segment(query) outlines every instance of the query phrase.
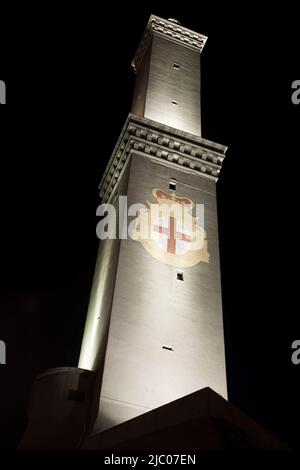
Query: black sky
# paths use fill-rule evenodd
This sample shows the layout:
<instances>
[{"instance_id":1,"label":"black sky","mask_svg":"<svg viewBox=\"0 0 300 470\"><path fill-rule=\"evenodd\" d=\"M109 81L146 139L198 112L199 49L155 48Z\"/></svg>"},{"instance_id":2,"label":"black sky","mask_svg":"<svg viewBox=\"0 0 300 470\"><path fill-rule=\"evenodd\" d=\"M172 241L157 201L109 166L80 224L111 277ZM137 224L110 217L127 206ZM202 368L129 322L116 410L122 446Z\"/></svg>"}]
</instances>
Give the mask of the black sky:
<instances>
[{"instance_id":1,"label":"black sky","mask_svg":"<svg viewBox=\"0 0 300 470\"><path fill-rule=\"evenodd\" d=\"M229 399L243 411L293 447L300 446L299 422L300 367L291 363L291 343L300 337L298 273L299 253L298 245L299 129L300 108L291 103L291 82L299 78L299 57L300 35L293 12L280 9L263 13L258 6L225 8L221 12L219 4L198 5L194 2L177 8L143 3L141 7L112 5L100 11L93 7L72 7L66 12L53 5L47 12L18 11L7 18L7 28L1 31L1 49L0 79L6 81L8 106L1 108L0 134L1 188L0 338L7 343L7 366L0 366L0 386L1 448L14 448L24 430L30 386L36 374L50 367L77 365L97 248L95 210L99 203L97 186L130 109L134 78L130 64L151 12L163 17L176 17L183 25L210 37L202 54L202 136L229 146L218 187L219 225Z\"/></svg>"}]
</instances>

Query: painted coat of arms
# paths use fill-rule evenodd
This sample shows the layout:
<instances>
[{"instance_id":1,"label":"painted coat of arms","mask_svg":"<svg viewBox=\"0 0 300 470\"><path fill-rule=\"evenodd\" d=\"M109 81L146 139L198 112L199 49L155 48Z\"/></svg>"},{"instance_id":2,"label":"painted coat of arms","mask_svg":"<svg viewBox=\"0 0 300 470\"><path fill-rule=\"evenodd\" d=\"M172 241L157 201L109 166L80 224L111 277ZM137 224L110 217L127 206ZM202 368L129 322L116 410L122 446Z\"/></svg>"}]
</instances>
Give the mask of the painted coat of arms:
<instances>
[{"instance_id":1,"label":"painted coat of arms","mask_svg":"<svg viewBox=\"0 0 300 470\"><path fill-rule=\"evenodd\" d=\"M148 208L140 210L135 223L131 238L141 243L148 253L158 260L172 266L181 267L190 267L202 262L209 263L209 258L205 228L199 224L199 217L191 215L195 204L191 199L184 197L179 197L174 193L169 193L157 188L153 188L152 193L156 201L155 203L147 202Z\"/></svg>"}]
</instances>

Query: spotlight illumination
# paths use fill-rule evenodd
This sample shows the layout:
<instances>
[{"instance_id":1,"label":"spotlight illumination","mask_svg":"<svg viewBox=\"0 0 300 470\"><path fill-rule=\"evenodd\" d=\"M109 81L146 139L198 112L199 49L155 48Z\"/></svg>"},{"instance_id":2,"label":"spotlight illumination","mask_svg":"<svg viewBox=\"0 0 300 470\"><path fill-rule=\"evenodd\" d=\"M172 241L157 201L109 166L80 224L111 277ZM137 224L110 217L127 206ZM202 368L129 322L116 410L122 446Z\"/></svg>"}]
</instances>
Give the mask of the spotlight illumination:
<instances>
[{"instance_id":1,"label":"spotlight illumination","mask_svg":"<svg viewBox=\"0 0 300 470\"><path fill-rule=\"evenodd\" d=\"M99 413L92 431L97 433L208 386L226 399L227 395L219 260L216 191L216 183L226 150L225 146L203 139L201 135L200 91L200 55L207 38L180 25L178 21L164 19L151 15L146 31L132 63L137 75L132 108L99 186L102 204L114 207L116 214L112 219L121 230L122 238L101 238L79 363L80 368L99 371L101 382ZM125 225L130 237L124 236L124 217L120 216L120 198L128 196L128 208L139 205L139 212L127 215L135 218ZM185 206L190 217L183 217L182 210ZM134 222L133 231L129 230L130 222ZM163 211L163 206L171 211Z\"/></svg>"}]
</instances>

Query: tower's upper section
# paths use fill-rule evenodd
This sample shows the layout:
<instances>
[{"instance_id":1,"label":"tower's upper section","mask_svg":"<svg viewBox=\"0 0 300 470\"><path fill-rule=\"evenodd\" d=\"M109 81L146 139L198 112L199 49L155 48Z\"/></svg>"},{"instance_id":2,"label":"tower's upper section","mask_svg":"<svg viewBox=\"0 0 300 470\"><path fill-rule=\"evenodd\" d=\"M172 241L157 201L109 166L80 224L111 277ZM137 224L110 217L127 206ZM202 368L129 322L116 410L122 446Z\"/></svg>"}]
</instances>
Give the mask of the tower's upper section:
<instances>
[{"instance_id":1,"label":"tower's upper section","mask_svg":"<svg viewBox=\"0 0 300 470\"><path fill-rule=\"evenodd\" d=\"M207 37L183 27L174 20L167 20L151 15L146 29L132 63L137 75L132 106L132 113L162 123L175 128L201 137L200 83L200 54L205 44Z\"/></svg>"}]
</instances>

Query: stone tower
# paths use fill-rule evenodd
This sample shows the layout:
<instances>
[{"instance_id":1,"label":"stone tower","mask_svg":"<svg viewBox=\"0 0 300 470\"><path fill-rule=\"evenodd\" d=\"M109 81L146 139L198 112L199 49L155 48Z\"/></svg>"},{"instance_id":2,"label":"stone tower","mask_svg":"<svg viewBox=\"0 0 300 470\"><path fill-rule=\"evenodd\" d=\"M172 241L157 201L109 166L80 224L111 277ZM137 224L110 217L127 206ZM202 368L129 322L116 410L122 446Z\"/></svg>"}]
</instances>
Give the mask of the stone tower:
<instances>
[{"instance_id":1,"label":"stone tower","mask_svg":"<svg viewBox=\"0 0 300 470\"><path fill-rule=\"evenodd\" d=\"M104 239L100 244L78 368L97 372L101 391L98 417L93 432L99 432L207 386L227 399L219 256L216 193L216 184L227 147L201 138L200 87L200 55L207 38L182 26L175 20L166 20L152 15L132 63L136 73L136 82L131 112L127 119L100 184L101 203L112 204L118 209L121 196L128 196L128 205L173 202L178 205L204 205L204 242L200 247L192 243L192 230L173 216L152 220L151 239L128 238ZM117 219L120 226L124 227L123 220Z\"/></svg>"}]
</instances>

